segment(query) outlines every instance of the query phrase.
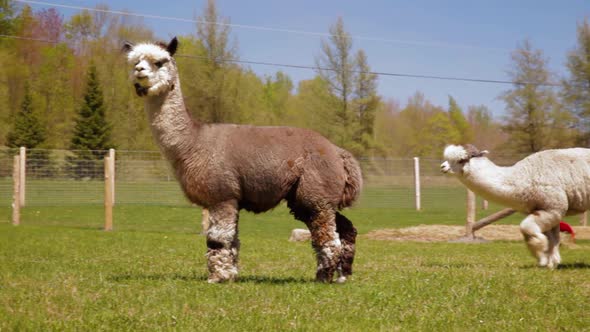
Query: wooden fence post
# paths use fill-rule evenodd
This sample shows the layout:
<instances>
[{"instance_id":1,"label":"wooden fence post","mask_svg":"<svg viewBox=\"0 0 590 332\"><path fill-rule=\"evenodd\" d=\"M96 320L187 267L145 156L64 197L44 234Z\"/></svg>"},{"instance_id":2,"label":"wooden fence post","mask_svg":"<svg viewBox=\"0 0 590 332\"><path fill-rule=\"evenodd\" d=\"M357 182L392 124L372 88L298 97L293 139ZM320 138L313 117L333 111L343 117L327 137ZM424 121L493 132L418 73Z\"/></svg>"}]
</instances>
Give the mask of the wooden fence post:
<instances>
[{"instance_id":1,"label":"wooden fence post","mask_svg":"<svg viewBox=\"0 0 590 332\"><path fill-rule=\"evenodd\" d=\"M420 179L420 166L419 159L418 157L414 157L414 166L415 186L415 206L417 211L421 211L421 200Z\"/></svg>"},{"instance_id":2,"label":"wooden fence post","mask_svg":"<svg viewBox=\"0 0 590 332\"><path fill-rule=\"evenodd\" d=\"M111 164L112 174L111 180L112 184L112 204L114 207L115 203L115 176L116 172L115 167L115 149L111 149L113 148L109 149L109 156Z\"/></svg>"},{"instance_id":3,"label":"wooden fence post","mask_svg":"<svg viewBox=\"0 0 590 332\"><path fill-rule=\"evenodd\" d=\"M20 147L19 152L20 161L19 162L20 166L19 175L19 180L20 186L19 190L20 194L19 199L20 206L23 207L25 206L26 182L26 148L24 147Z\"/></svg>"},{"instance_id":4,"label":"wooden fence post","mask_svg":"<svg viewBox=\"0 0 590 332\"><path fill-rule=\"evenodd\" d=\"M13 159L13 191L12 214L12 221L13 225L20 225L20 188L21 190L20 181L20 155L15 155Z\"/></svg>"},{"instance_id":5,"label":"wooden fence post","mask_svg":"<svg viewBox=\"0 0 590 332\"><path fill-rule=\"evenodd\" d=\"M489 204L487 200L484 199L482 202L482 210L487 210L489 208Z\"/></svg>"},{"instance_id":6,"label":"wooden fence post","mask_svg":"<svg viewBox=\"0 0 590 332\"><path fill-rule=\"evenodd\" d=\"M111 180L113 175L112 164L110 157L105 157L104 163L104 167L105 179L104 177L105 189L104 201L105 211L105 222L104 231L111 231L113 228L113 183Z\"/></svg>"},{"instance_id":7,"label":"wooden fence post","mask_svg":"<svg viewBox=\"0 0 590 332\"><path fill-rule=\"evenodd\" d=\"M588 215L588 211L586 211L581 215L580 220L580 224L583 226L587 226Z\"/></svg>"},{"instance_id":8,"label":"wooden fence post","mask_svg":"<svg viewBox=\"0 0 590 332\"><path fill-rule=\"evenodd\" d=\"M475 193L468 189L467 190L467 209L466 232L466 236L469 237L473 237L473 226L475 222L476 212L476 198Z\"/></svg>"}]
</instances>

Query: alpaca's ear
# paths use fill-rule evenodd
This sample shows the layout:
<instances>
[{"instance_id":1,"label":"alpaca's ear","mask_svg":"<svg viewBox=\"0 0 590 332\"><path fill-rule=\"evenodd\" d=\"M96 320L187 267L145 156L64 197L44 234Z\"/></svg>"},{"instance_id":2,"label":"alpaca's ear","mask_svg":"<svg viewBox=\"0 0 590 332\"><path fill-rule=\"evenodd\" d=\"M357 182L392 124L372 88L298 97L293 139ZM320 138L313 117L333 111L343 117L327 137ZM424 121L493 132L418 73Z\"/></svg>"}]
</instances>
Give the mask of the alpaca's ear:
<instances>
[{"instance_id":1,"label":"alpaca's ear","mask_svg":"<svg viewBox=\"0 0 590 332\"><path fill-rule=\"evenodd\" d=\"M176 37L173 37L173 38L167 46L166 49L171 56L173 56L177 50L178 45L178 41Z\"/></svg>"},{"instance_id":2,"label":"alpaca's ear","mask_svg":"<svg viewBox=\"0 0 590 332\"><path fill-rule=\"evenodd\" d=\"M122 48L122 52L128 53L132 50L134 46L131 42L125 41L125 42Z\"/></svg>"},{"instance_id":3,"label":"alpaca's ear","mask_svg":"<svg viewBox=\"0 0 590 332\"><path fill-rule=\"evenodd\" d=\"M489 151L488 150L484 150L480 152L482 156L489 154Z\"/></svg>"}]
</instances>

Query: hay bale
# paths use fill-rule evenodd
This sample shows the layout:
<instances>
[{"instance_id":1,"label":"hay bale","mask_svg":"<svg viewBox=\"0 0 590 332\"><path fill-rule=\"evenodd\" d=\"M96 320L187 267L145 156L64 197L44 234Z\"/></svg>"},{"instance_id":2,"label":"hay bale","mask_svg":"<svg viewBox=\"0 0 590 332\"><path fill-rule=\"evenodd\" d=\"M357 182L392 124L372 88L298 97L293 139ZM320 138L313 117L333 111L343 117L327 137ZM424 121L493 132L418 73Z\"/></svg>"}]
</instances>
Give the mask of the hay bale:
<instances>
[{"instance_id":1,"label":"hay bale","mask_svg":"<svg viewBox=\"0 0 590 332\"><path fill-rule=\"evenodd\" d=\"M394 229L382 229L370 231L365 237L376 240L403 241L430 242L444 242L458 239L465 235L465 226L435 225L420 225L418 226ZM490 225L478 230L475 234L479 237L490 241L499 240L522 241L523 238L518 225ZM573 226L576 233L576 239L590 239L590 227L586 226ZM562 240L563 244L570 245L571 241L568 234L562 234Z\"/></svg>"}]
</instances>

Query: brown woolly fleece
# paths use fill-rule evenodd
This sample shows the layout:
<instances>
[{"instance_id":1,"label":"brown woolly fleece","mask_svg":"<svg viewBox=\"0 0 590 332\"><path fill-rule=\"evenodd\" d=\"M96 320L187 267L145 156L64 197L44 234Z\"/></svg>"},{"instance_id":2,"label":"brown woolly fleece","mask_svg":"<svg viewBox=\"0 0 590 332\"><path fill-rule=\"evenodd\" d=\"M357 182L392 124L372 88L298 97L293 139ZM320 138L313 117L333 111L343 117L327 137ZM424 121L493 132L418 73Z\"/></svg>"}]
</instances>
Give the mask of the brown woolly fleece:
<instances>
[{"instance_id":1,"label":"brown woolly fleece","mask_svg":"<svg viewBox=\"0 0 590 332\"><path fill-rule=\"evenodd\" d=\"M271 209L285 199L295 218L304 222L312 232L312 245L316 252L318 263L316 278L321 281L331 282L334 272L338 272L342 283L352 272L356 232L351 222L337 211L352 204L359 197L362 186L361 170L358 163L350 153L338 147L316 132L302 128L258 126L227 124L205 124L191 118L185 106L175 61L173 57L178 44L175 37L169 44L151 43L124 46L129 62L133 65L132 76L137 94L145 99L145 108L151 124L152 131L163 153L171 163L184 192L190 201L210 210L211 226L207 233L209 282L232 280L237 276L237 258L239 246L237 231L238 211L242 209L258 213Z\"/></svg>"}]
</instances>

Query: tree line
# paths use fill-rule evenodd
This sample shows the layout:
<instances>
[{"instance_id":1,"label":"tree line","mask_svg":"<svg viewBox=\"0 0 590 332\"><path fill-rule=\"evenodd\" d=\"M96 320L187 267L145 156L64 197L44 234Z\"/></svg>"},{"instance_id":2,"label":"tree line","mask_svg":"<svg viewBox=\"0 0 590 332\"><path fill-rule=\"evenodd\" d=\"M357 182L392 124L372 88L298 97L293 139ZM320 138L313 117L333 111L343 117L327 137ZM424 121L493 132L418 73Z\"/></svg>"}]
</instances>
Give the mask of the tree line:
<instances>
[{"instance_id":1,"label":"tree line","mask_svg":"<svg viewBox=\"0 0 590 332\"><path fill-rule=\"evenodd\" d=\"M318 70L313 78L299 82L296 87L288 75L280 71L273 75L260 77L249 68L239 64L237 41L231 35L228 18L219 12L214 0L209 0L197 20L193 34L179 36L180 46L177 58L186 104L193 116L202 121L294 126L311 128L360 157L419 157L438 158L447 143L472 143L481 148L522 155L550 148L590 145L590 26L587 19L577 24L577 42L567 54L565 77L558 77L549 70L547 57L528 40L522 41L511 54L509 77L514 84L498 97L505 103L505 116L496 119L486 105L472 105L463 110L459 105L460 96L449 96L448 105L434 105L418 90L402 107L399 101L378 96L376 75L371 73L368 55L361 49L356 49L341 17L329 28L330 36L321 40L318 47L321 54L314 59ZM0 37L0 134L0 146L85 150L101 150L113 147L128 150L156 150L140 100L135 95L128 78L129 68L120 49L124 41L155 40L154 32L138 18L85 10L79 11L67 20L55 9L34 10L28 5L17 7L12 1L0 0L0 34L13 38ZM108 10L107 6L99 4L98 9Z\"/></svg>"}]
</instances>

